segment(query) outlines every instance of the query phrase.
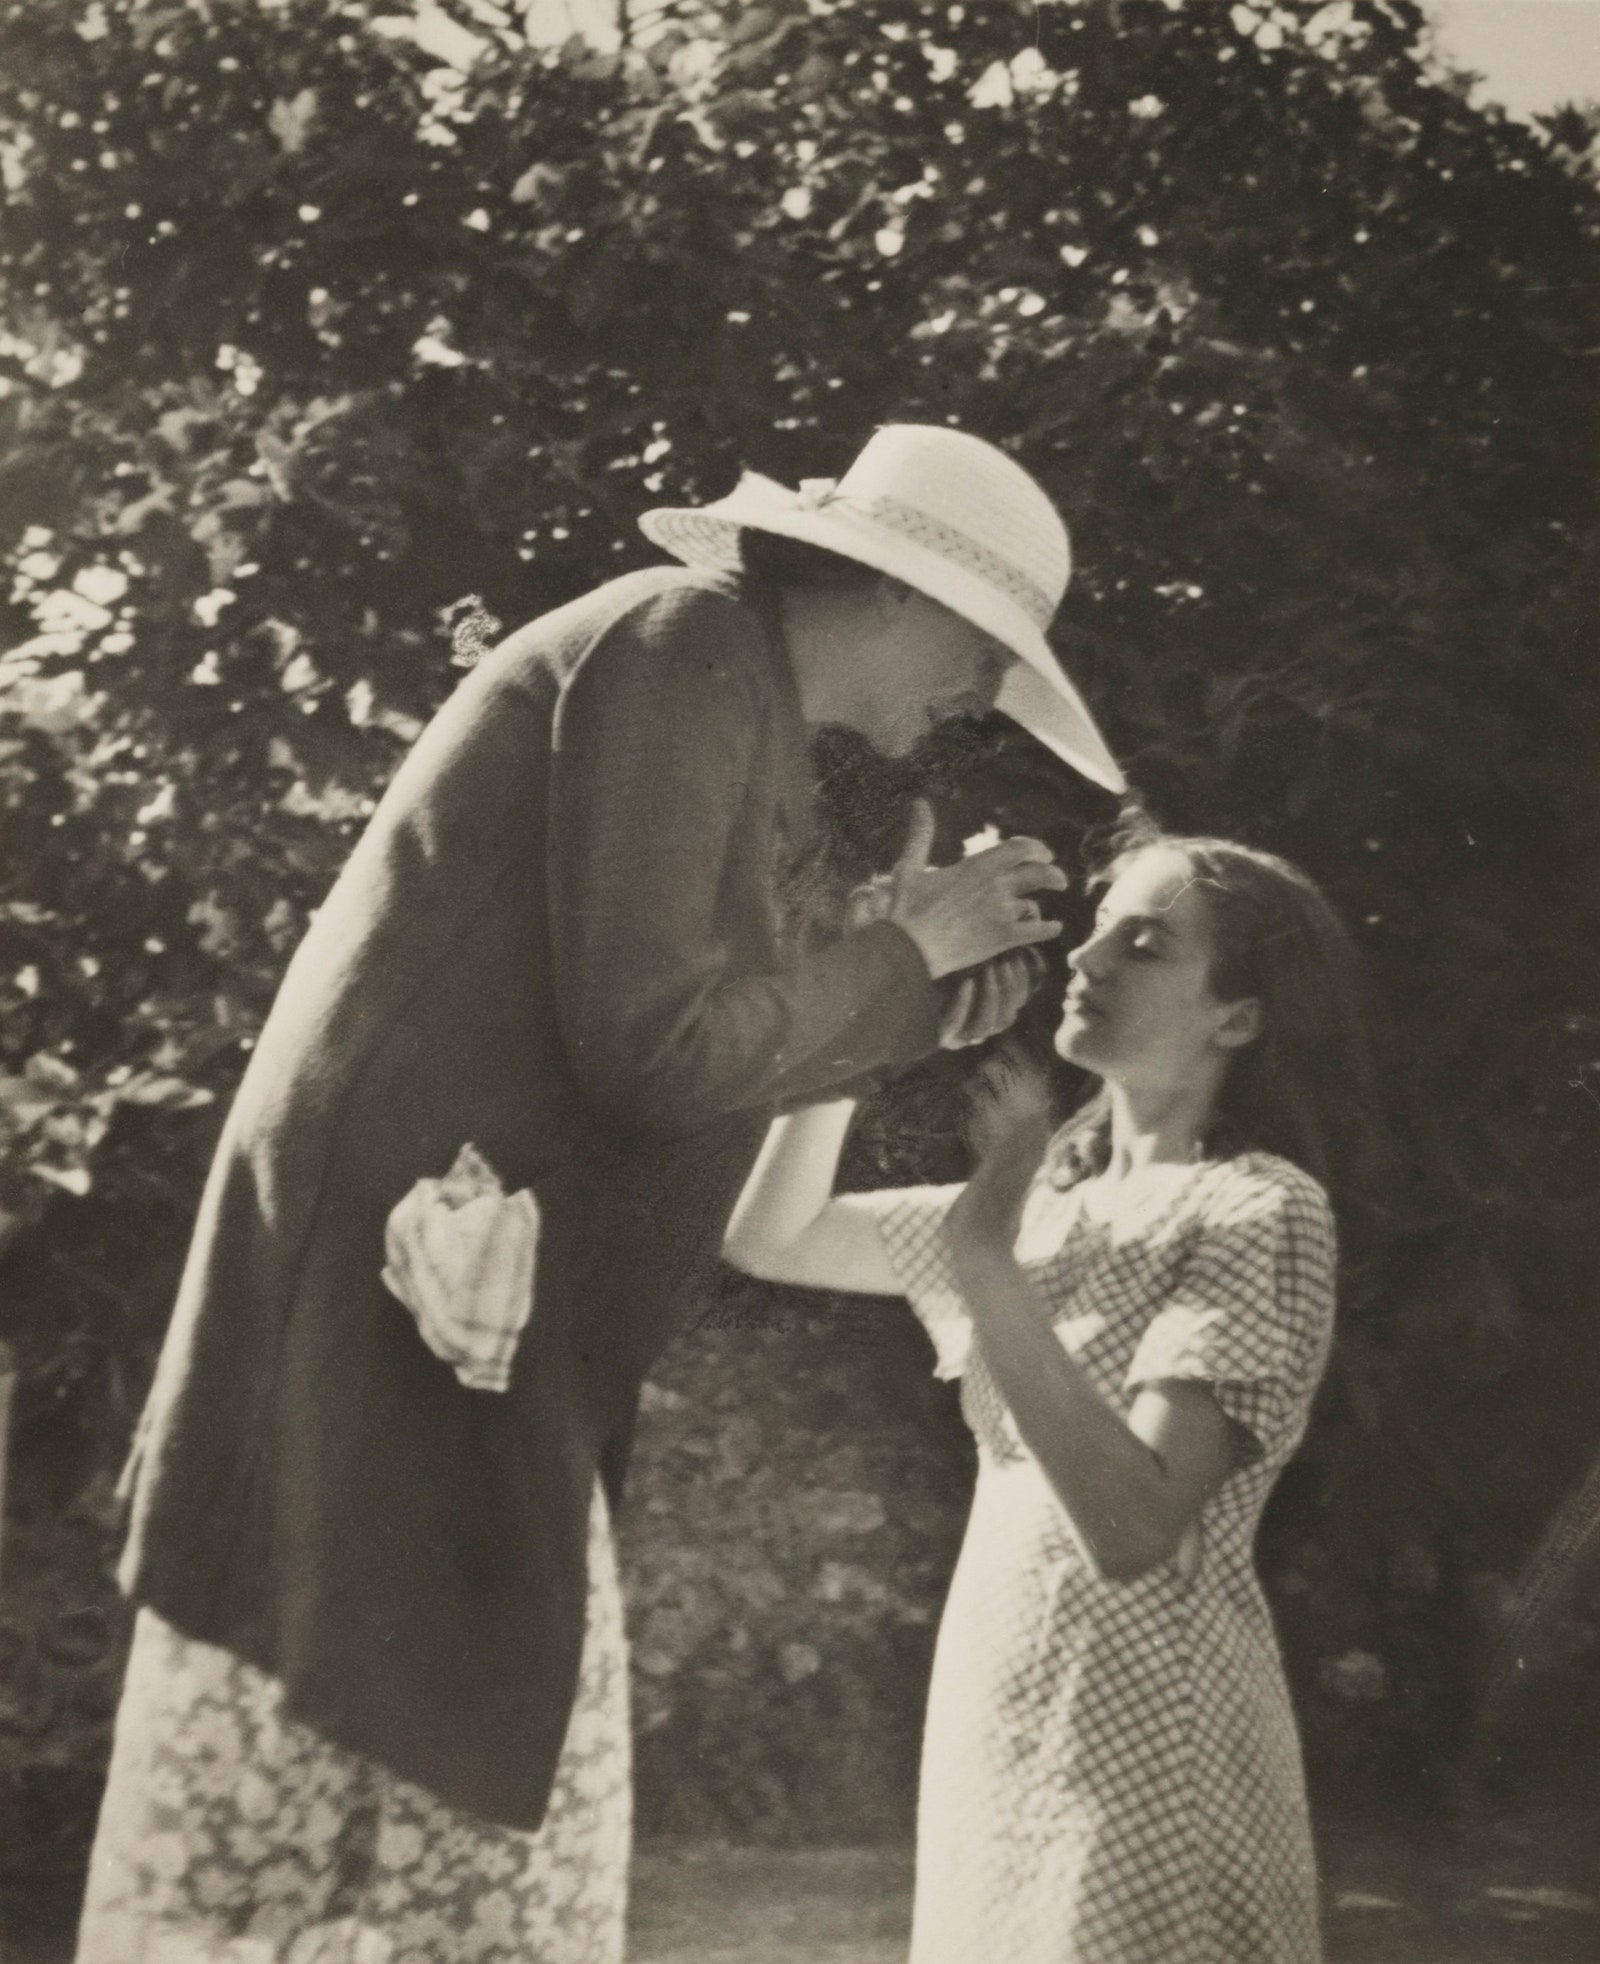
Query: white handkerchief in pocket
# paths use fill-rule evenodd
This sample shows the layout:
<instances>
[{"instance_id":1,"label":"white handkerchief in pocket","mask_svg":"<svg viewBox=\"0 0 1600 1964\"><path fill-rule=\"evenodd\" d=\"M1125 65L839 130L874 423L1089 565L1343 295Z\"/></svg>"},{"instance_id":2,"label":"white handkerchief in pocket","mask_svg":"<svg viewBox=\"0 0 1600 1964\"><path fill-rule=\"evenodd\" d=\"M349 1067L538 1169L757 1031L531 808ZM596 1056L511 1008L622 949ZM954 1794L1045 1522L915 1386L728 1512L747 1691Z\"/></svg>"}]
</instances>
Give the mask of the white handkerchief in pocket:
<instances>
[{"instance_id":1,"label":"white handkerchief in pocket","mask_svg":"<svg viewBox=\"0 0 1600 1964\"><path fill-rule=\"evenodd\" d=\"M479 1151L468 1142L445 1177L419 1179L388 1216L382 1282L410 1312L425 1343L472 1390L506 1391L516 1346L532 1311L534 1265L539 1226L539 1210L530 1189L507 1194L498 1175Z\"/></svg>"}]
</instances>

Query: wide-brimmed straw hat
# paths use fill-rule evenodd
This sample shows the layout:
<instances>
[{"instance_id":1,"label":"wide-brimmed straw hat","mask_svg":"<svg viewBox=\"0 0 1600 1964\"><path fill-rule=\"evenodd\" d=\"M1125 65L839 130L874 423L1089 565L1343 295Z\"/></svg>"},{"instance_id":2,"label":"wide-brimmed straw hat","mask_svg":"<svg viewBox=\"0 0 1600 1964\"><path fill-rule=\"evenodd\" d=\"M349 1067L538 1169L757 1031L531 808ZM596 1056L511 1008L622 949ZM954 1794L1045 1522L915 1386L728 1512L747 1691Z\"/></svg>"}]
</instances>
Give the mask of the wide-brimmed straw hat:
<instances>
[{"instance_id":1,"label":"wide-brimmed straw hat","mask_svg":"<svg viewBox=\"0 0 1600 1964\"><path fill-rule=\"evenodd\" d=\"M746 473L731 494L704 507L652 509L638 521L648 539L688 564L726 571L739 567L738 533L748 528L811 543L903 581L979 627L1021 659L1007 668L996 705L1087 778L1115 793L1126 789L1124 777L1082 698L1060 667L1044 635L1067 586L1071 566L1068 532L1046 493L1026 471L993 445L966 433L939 426L889 425L877 430L841 480L806 480L796 492L756 473Z\"/></svg>"}]
</instances>

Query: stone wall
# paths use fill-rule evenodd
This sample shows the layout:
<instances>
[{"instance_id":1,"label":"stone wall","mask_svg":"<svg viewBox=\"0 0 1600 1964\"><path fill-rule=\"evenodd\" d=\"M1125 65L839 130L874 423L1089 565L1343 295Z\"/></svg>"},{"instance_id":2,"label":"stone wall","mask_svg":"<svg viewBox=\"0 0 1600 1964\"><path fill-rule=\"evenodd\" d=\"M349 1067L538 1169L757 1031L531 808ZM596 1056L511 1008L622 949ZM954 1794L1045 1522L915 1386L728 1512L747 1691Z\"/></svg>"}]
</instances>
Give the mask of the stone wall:
<instances>
[{"instance_id":1,"label":"stone wall","mask_svg":"<svg viewBox=\"0 0 1600 1964\"><path fill-rule=\"evenodd\" d=\"M933 1379L931 1347L902 1302L778 1290L728 1275L695 1328L668 1352L648 1385L621 1532L632 1635L640 1832L815 1843L883 1841L911 1833L918 1744L935 1628L964 1520L973 1453L950 1387Z\"/></svg>"}]
</instances>

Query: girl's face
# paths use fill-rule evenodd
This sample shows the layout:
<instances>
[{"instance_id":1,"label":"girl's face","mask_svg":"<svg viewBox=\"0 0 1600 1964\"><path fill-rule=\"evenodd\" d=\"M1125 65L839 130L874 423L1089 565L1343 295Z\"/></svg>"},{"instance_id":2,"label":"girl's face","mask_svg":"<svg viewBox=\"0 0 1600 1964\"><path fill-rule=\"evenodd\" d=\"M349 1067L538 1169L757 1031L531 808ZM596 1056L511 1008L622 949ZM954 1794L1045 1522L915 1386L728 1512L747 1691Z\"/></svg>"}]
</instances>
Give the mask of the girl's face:
<instances>
[{"instance_id":1,"label":"girl's face","mask_svg":"<svg viewBox=\"0 0 1600 1964\"><path fill-rule=\"evenodd\" d=\"M1227 1051L1253 1040L1259 1025L1259 1004L1252 998L1220 1002L1211 988L1212 932L1205 892L1182 853L1157 846L1139 854L1122 869L1105 894L1089 938L1067 956L1072 973L1055 1047L1062 1057L1105 1078L1157 1093L1175 1091L1213 1078Z\"/></svg>"}]
</instances>

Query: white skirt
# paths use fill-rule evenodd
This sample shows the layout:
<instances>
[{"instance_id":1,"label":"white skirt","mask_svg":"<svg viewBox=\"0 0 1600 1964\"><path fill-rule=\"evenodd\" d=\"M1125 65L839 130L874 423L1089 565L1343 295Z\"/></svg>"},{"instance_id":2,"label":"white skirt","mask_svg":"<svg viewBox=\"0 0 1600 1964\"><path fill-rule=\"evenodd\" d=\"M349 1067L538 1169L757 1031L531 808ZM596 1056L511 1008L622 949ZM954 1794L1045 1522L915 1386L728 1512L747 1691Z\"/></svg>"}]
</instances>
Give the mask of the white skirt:
<instances>
[{"instance_id":1,"label":"white skirt","mask_svg":"<svg viewBox=\"0 0 1600 1964\"><path fill-rule=\"evenodd\" d=\"M622 1964L631 1826L631 1772L627 1653L617 1564L604 1497L597 1481L590 1513L586 1631L577 1694L544 1823L530 1834L452 1811L423 1789L329 1743L284 1713L282 1686L230 1653L186 1638L147 1609L139 1613L80 1925L77 1964Z\"/></svg>"}]
</instances>

